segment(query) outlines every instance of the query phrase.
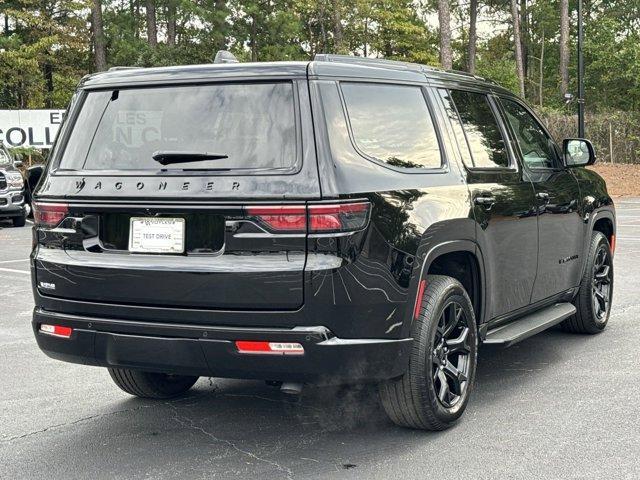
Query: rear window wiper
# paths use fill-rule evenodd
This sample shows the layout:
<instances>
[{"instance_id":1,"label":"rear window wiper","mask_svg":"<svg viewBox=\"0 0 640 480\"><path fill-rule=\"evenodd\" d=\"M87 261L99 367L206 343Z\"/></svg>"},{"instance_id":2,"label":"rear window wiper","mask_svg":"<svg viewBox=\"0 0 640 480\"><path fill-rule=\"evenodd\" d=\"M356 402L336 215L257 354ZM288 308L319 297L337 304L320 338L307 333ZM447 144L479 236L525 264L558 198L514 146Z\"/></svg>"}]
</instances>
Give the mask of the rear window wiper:
<instances>
[{"instance_id":1,"label":"rear window wiper","mask_svg":"<svg viewBox=\"0 0 640 480\"><path fill-rule=\"evenodd\" d=\"M197 162L200 161L225 159L229 156L225 154L221 154L205 152L179 151L157 151L152 154L152 158L159 163L163 165L167 165L179 163Z\"/></svg>"}]
</instances>

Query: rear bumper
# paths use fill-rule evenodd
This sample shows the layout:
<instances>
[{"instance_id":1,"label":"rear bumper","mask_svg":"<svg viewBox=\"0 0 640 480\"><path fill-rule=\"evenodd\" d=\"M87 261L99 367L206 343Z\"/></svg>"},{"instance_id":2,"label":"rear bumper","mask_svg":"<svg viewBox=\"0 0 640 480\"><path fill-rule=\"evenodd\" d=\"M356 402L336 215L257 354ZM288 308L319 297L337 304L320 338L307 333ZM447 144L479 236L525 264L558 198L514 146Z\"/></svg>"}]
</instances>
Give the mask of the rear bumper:
<instances>
[{"instance_id":1,"label":"rear bumper","mask_svg":"<svg viewBox=\"0 0 640 480\"><path fill-rule=\"evenodd\" d=\"M190 375L328 384L361 381L374 381L397 377L405 371L412 339L341 339L336 337L325 327L267 328L250 328L173 324L87 317L52 312L35 308L32 325L40 349L50 357L64 361L98 366L127 368ZM239 354L235 346L235 340L294 342L303 344L305 355L275 355ZM71 338L65 339L41 333L38 326L43 323L73 327Z\"/></svg>"}]
</instances>

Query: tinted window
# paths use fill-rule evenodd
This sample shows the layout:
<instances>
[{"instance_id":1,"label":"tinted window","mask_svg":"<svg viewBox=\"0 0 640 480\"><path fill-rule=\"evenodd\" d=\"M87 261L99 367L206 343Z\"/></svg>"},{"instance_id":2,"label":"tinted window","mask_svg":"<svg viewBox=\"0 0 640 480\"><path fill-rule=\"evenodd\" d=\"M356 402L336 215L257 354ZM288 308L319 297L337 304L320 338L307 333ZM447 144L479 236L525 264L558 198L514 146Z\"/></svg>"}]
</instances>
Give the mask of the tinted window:
<instances>
[{"instance_id":1,"label":"tinted window","mask_svg":"<svg viewBox=\"0 0 640 480\"><path fill-rule=\"evenodd\" d=\"M522 154L525 163L532 168L552 168L556 157L555 148L552 142L536 119L523 107L517 103L503 98L501 102L506 113L506 117L514 133Z\"/></svg>"},{"instance_id":2,"label":"tinted window","mask_svg":"<svg viewBox=\"0 0 640 480\"><path fill-rule=\"evenodd\" d=\"M498 124L486 95L471 92L452 90L450 95L454 102L461 121L472 156L473 166L477 168L484 168L509 167L509 158L505 142L503 138Z\"/></svg>"},{"instance_id":3,"label":"tinted window","mask_svg":"<svg viewBox=\"0 0 640 480\"><path fill-rule=\"evenodd\" d=\"M449 91L440 88L438 91L443 102L444 108L453 130L461 157L464 163L469 166L473 166L473 162L465 137L461 122Z\"/></svg>"},{"instance_id":4,"label":"tinted window","mask_svg":"<svg viewBox=\"0 0 640 480\"><path fill-rule=\"evenodd\" d=\"M409 86L370 84L342 83L341 86L350 122L355 144L365 154L394 166L410 168L437 168L441 166L441 158L439 145L433 123L421 88Z\"/></svg>"},{"instance_id":5,"label":"tinted window","mask_svg":"<svg viewBox=\"0 0 640 480\"><path fill-rule=\"evenodd\" d=\"M74 127L60 165L64 169L111 170L158 170L162 166L151 158L155 151L204 152L225 155L229 158L171 165L167 168L216 169L228 170L247 169L289 169L296 164L297 150L293 87L291 83L272 84L234 84L153 88L88 93Z\"/></svg>"}]
</instances>

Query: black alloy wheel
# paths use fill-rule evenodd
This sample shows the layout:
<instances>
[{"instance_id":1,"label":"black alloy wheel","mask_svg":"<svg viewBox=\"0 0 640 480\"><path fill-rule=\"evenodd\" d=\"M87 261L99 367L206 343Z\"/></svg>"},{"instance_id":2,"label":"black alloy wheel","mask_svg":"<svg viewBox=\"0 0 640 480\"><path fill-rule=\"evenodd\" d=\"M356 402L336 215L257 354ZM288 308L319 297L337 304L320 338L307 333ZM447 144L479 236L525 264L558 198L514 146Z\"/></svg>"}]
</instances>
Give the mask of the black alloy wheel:
<instances>
[{"instance_id":1,"label":"black alloy wheel","mask_svg":"<svg viewBox=\"0 0 640 480\"><path fill-rule=\"evenodd\" d=\"M382 382L380 386L380 399L386 413L392 421L401 426L426 430L443 430L452 426L464 413L473 387L477 357L478 334L472 302L461 283L456 279L441 275L426 275L425 288L419 311L412 324L411 335L413 342L406 371L402 376Z\"/></svg>"},{"instance_id":2,"label":"black alloy wheel","mask_svg":"<svg viewBox=\"0 0 640 480\"><path fill-rule=\"evenodd\" d=\"M594 262L592 296L593 308L595 315L600 322L607 317L611 301L611 295L612 291L611 286L611 276L612 272L610 255L608 255L607 246L603 244L600 244L596 253Z\"/></svg>"},{"instance_id":3,"label":"black alloy wheel","mask_svg":"<svg viewBox=\"0 0 640 480\"><path fill-rule=\"evenodd\" d=\"M462 306L455 301L451 301L444 308L438 321L438 325L432 348L432 371L434 386L439 402L446 408L453 408L465 394L468 383L470 365L471 345L469 344L470 332L469 322Z\"/></svg>"},{"instance_id":4,"label":"black alloy wheel","mask_svg":"<svg viewBox=\"0 0 640 480\"><path fill-rule=\"evenodd\" d=\"M611 311L614 281L613 253L608 239L602 232L594 231L591 236L589 251L578 292L573 301L576 308L576 314L564 321L561 325L564 330L569 332L595 334L604 330L608 322Z\"/></svg>"}]
</instances>

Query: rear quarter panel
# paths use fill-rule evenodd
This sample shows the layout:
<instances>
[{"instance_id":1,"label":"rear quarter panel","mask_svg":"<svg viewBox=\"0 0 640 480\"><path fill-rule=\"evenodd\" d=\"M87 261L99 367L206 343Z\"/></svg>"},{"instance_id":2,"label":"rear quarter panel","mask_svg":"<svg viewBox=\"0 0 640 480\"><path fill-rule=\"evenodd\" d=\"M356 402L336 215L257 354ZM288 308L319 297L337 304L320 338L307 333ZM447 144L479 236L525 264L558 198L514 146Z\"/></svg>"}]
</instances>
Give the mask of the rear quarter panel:
<instances>
[{"instance_id":1,"label":"rear quarter panel","mask_svg":"<svg viewBox=\"0 0 640 480\"><path fill-rule=\"evenodd\" d=\"M467 187L463 180L444 131L441 139L445 157L450 157L443 168L426 173L406 173L366 159L357 152L351 142L335 81L310 81L316 129L316 142L323 198L367 198L373 205L369 228L349 238L332 240L310 237L305 295L305 310L314 315L321 312L317 322L330 328L339 336L359 338L398 338L408 335L419 280L425 267L438 249L452 242L466 243L473 250L475 243L475 225Z\"/></svg>"}]
</instances>

